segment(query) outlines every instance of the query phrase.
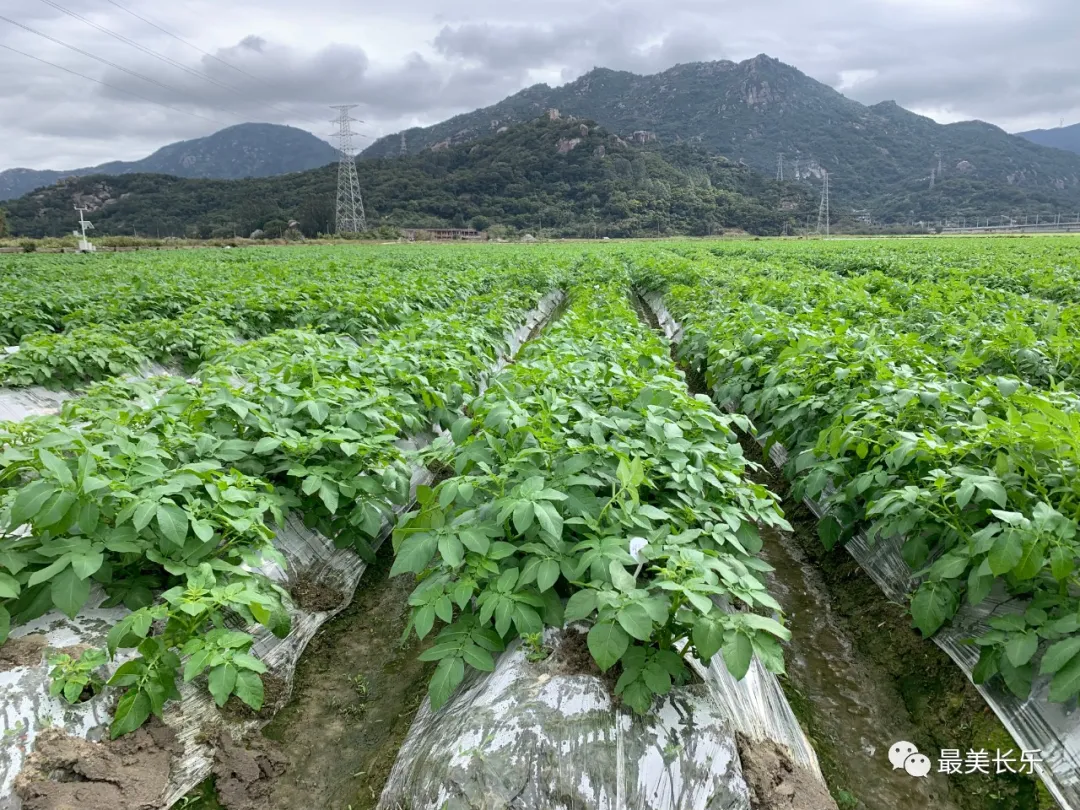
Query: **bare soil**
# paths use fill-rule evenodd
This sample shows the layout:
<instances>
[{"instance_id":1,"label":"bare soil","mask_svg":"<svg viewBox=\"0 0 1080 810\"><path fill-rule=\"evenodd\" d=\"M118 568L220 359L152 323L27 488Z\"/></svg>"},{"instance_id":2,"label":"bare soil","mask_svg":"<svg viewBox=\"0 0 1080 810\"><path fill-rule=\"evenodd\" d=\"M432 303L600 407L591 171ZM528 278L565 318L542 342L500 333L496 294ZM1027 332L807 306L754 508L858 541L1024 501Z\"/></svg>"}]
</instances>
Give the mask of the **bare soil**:
<instances>
[{"instance_id":1,"label":"bare soil","mask_svg":"<svg viewBox=\"0 0 1080 810\"><path fill-rule=\"evenodd\" d=\"M289 688L287 682L281 678L271 674L263 674L264 700L261 710L255 711L233 694L222 709L223 714L237 720L258 719L270 720L281 707L285 701Z\"/></svg>"},{"instance_id":2,"label":"bare soil","mask_svg":"<svg viewBox=\"0 0 1080 810\"><path fill-rule=\"evenodd\" d=\"M375 806L415 713L424 698L433 666L416 660L433 636L421 645L413 635L403 647L399 642L408 620L408 597L416 585L411 577L386 578L392 562L392 550L388 542L380 549L378 561L367 569L350 606L322 629L309 645L297 668L292 698L262 733L278 742L288 768L275 782L260 808L291 810L300 807L318 807L322 810L368 810Z\"/></svg>"},{"instance_id":3,"label":"bare soil","mask_svg":"<svg viewBox=\"0 0 1080 810\"><path fill-rule=\"evenodd\" d=\"M811 772L792 762L786 751L770 740L752 741L741 734L737 734L738 749L744 777L750 790L751 810L837 810L837 806L823 783Z\"/></svg>"},{"instance_id":4,"label":"bare soil","mask_svg":"<svg viewBox=\"0 0 1080 810\"><path fill-rule=\"evenodd\" d=\"M621 698L614 693L615 686L621 674L621 665L617 663L605 672L601 671L588 648L586 633L570 628L560 634L558 644L546 663L554 673L570 675L583 674L594 676L603 683L615 705L621 705Z\"/></svg>"},{"instance_id":5,"label":"bare soil","mask_svg":"<svg viewBox=\"0 0 1080 810\"><path fill-rule=\"evenodd\" d=\"M217 743L213 771L219 802L229 810L261 810L266 807L267 799L273 789L274 782L286 772L288 763L279 746L263 737L256 736L244 744L236 744L228 734L222 734Z\"/></svg>"},{"instance_id":6,"label":"bare soil","mask_svg":"<svg viewBox=\"0 0 1080 810\"><path fill-rule=\"evenodd\" d=\"M179 751L174 732L153 718L145 727L116 740L96 743L70 736L58 729L47 729L37 737L34 750L16 779L14 789L23 802L23 810L69 810L76 807L80 810L151 810L159 806L159 800L167 785L171 758Z\"/></svg>"},{"instance_id":7,"label":"bare soil","mask_svg":"<svg viewBox=\"0 0 1080 810\"><path fill-rule=\"evenodd\" d=\"M308 612L327 612L339 608L347 599L341 591L329 587L307 576L301 576L290 586L289 591L295 605Z\"/></svg>"},{"instance_id":8,"label":"bare soil","mask_svg":"<svg viewBox=\"0 0 1080 810\"><path fill-rule=\"evenodd\" d=\"M30 667L39 665L47 646L45 635L33 634L16 638L9 638L0 648L0 672L6 671L20 667Z\"/></svg>"}]
</instances>

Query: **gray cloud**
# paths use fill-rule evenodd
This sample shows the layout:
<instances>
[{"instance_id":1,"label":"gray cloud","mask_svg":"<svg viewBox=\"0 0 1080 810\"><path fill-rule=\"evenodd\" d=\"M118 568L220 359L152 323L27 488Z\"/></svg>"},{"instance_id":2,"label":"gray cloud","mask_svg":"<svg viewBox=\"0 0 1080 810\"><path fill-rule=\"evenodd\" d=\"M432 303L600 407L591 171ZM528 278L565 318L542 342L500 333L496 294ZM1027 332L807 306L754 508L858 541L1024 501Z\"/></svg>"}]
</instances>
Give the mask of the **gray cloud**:
<instances>
[{"instance_id":1,"label":"gray cloud","mask_svg":"<svg viewBox=\"0 0 1080 810\"><path fill-rule=\"evenodd\" d=\"M251 119L294 124L324 136L331 132L329 104L356 102L364 133L374 137L406 127L431 123L492 102L536 82L561 83L597 66L648 73L688 61L747 58L764 51L867 104L889 99L944 121L978 117L1012 130L1080 120L1080 79L1070 67L1080 31L1080 9L1073 0L840 0L811 6L800 0L679 0L582 3L559 0L527 5L495 0L460 0L452 6L424 0L366 8L345 0L325 0L316 7L284 0L192 0L168 5L145 0L116 1L214 55L210 57L129 14L110 0L53 0L80 15L208 77L197 76L160 61L38 0L4 0L2 14L170 87L166 90L0 21L0 43L109 84L106 88L0 47L0 167L63 168L141 156L168 142L207 134L222 125ZM133 97L132 92L183 111L178 113Z\"/></svg>"}]
</instances>

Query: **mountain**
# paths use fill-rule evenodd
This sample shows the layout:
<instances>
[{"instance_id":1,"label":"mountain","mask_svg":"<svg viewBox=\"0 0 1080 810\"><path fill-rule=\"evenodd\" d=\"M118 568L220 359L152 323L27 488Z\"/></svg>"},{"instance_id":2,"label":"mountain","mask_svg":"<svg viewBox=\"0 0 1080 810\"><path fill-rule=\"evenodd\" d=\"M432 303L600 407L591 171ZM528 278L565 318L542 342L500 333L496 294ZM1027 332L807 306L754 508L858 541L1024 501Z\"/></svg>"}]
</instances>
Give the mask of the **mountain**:
<instances>
[{"instance_id":1,"label":"mountain","mask_svg":"<svg viewBox=\"0 0 1080 810\"><path fill-rule=\"evenodd\" d=\"M823 171L829 171L832 197L850 209L889 200L895 193L907 198L912 187L921 185L929 192L932 169L936 185L957 177L965 191L935 202L942 194L920 196L918 215L934 215L937 206L967 199L995 204L996 194L1008 201L1010 189L1038 195L1032 205L1048 204L1073 210L1080 201L1080 157L1041 146L980 121L942 125L888 102L866 107L776 59L761 55L737 64L730 61L682 64L658 74L644 76L599 67L563 86L535 85L491 106L424 128L404 131L407 150L439 149L474 139L553 108L570 115L590 118L624 137L637 132L665 143L691 142L772 175L783 154L785 177L818 186ZM400 132L375 141L362 154L366 157L383 157L400 152ZM980 213L1001 214L996 208Z\"/></svg>"},{"instance_id":2,"label":"mountain","mask_svg":"<svg viewBox=\"0 0 1080 810\"><path fill-rule=\"evenodd\" d=\"M358 161L358 173L369 224L405 227L488 227L494 225L571 236L627 236L666 233L706 234L733 227L770 234L802 221L817 206L808 190L774 181L689 143L664 145L642 138L640 144L615 136L591 122L543 117L464 144L391 159ZM258 228L275 232L294 219L308 236L329 232L333 227L336 169L324 168L272 178L227 181L187 179L145 174L74 178L7 203L10 231L21 236L63 235L72 231L72 205L88 206L96 235L119 234L218 236L247 235Z\"/></svg>"},{"instance_id":3,"label":"mountain","mask_svg":"<svg viewBox=\"0 0 1080 810\"><path fill-rule=\"evenodd\" d=\"M1034 143L1049 147L1080 153L1080 123L1053 129L1041 129L1018 133L1018 135Z\"/></svg>"},{"instance_id":4,"label":"mountain","mask_svg":"<svg viewBox=\"0 0 1080 810\"><path fill-rule=\"evenodd\" d=\"M70 176L84 176L100 174L161 173L180 177L230 179L271 176L310 169L325 165L337 159L337 151L326 142L301 129L273 124L246 123L226 128L206 137L173 143L138 161L128 162L117 161L96 166L65 171L39 170L17 168L0 171L0 200L12 199Z\"/></svg>"}]
</instances>

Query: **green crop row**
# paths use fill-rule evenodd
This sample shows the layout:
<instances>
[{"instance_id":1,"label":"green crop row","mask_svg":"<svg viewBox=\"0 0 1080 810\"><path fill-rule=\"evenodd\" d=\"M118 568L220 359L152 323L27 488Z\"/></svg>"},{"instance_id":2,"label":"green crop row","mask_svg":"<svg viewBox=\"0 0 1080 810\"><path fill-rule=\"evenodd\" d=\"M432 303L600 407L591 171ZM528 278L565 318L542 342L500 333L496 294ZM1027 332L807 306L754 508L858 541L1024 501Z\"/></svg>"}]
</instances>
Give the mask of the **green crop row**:
<instances>
[{"instance_id":1,"label":"green crop row","mask_svg":"<svg viewBox=\"0 0 1080 810\"><path fill-rule=\"evenodd\" d=\"M818 529L828 547L863 529L872 538L903 536L902 556L916 574L910 606L915 625L929 637L956 613L963 600L977 605L998 585L1027 605L1023 613L990 619L990 630L973 640L982 648L975 678L979 684L999 675L1016 695L1026 696L1036 673L1052 676L1050 695L1055 700L1068 700L1080 692L1080 593L1077 564L1080 553L1080 403L1072 392L1029 386L1019 378L950 365L942 345L900 328L860 289L863 281L805 269L767 275L730 261L701 262L690 268L682 257L656 269L642 283L664 286L667 306L684 327L681 356L706 378L718 402L730 402L751 417L771 442L780 441L790 451L787 474L795 480L795 494L824 500L830 510ZM916 317L933 322L955 279L946 277L936 298L911 297L904 305Z\"/></svg>"},{"instance_id":2,"label":"green crop row","mask_svg":"<svg viewBox=\"0 0 1080 810\"><path fill-rule=\"evenodd\" d=\"M322 332L347 334L358 340L407 321L422 312L454 306L488 291L501 269L498 265L478 273L469 262L448 263L436 273L423 262L374 261L357 273L321 274L316 267L301 274L294 265L288 277L268 278L265 269L253 277L248 262L238 269L222 261L210 289L186 289L185 258L177 257L174 272L155 283L173 282L178 288L145 290L141 281L121 283L110 301L96 306L82 305L86 293L76 286L79 308L64 315L59 329L24 333L16 353L0 355L0 386L43 385L52 388L69 387L139 370L151 362L175 364L189 371L235 344L238 338L256 338L283 329L304 328ZM49 311L41 308L41 299L50 289L47 278L37 278L36 297L16 290L6 292L10 304L47 316ZM544 275L543 263L514 269L514 275ZM26 319L14 314L8 322L14 330Z\"/></svg>"},{"instance_id":3,"label":"green crop row","mask_svg":"<svg viewBox=\"0 0 1080 810\"><path fill-rule=\"evenodd\" d=\"M773 493L745 478L749 468L731 424L749 425L739 417L721 415L703 398L691 397L663 342L632 310L624 283L577 286L569 309L507 369L452 427L454 444L439 451L455 474L418 494L418 507L401 518L394 536L396 557L392 573L418 575L408 630L423 638L441 625L434 644L421 658L439 662L428 691L434 708L444 704L470 668L491 672L494 653L516 636L534 639L546 628L581 621L588 623L587 645L600 670L620 667L615 692L638 713L648 710L655 697L688 680L687 654L706 663L719 652L735 677L743 677L755 651L773 672L784 669L780 643L789 632L769 614L780 609L765 587L758 525L786 526ZM718 599L741 610L721 610Z\"/></svg>"},{"instance_id":4,"label":"green crop row","mask_svg":"<svg viewBox=\"0 0 1080 810\"><path fill-rule=\"evenodd\" d=\"M505 346L504 339L558 276L526 270L519 274L474 270L468 298L442 311L418 312L360 344L347 336L288 329L223 352L191 382L164 377L141 381L109 380L67 403L60 415L0 425L0 644L7 637L11 622L22 624L55 607L73 617L84 607L94 584L104 589L108 605L121 603L134 611L109 633L109 651L137 646L138 656L120 667L110 684L126 689L113 724L114 736L137 727L175 696L182 655L185 681L204 675L219 706L234 694L257 709L262 700L261 664L248 654L253 636L224 627L227 613L280 634L288 629L279 585L252 571L263 560L284 564L271 540L289 510L300 510L307 524L367 557L381 525L408 498L410 472L399 439L439 424L450 425Z\"/></svg>"}]
</instances>

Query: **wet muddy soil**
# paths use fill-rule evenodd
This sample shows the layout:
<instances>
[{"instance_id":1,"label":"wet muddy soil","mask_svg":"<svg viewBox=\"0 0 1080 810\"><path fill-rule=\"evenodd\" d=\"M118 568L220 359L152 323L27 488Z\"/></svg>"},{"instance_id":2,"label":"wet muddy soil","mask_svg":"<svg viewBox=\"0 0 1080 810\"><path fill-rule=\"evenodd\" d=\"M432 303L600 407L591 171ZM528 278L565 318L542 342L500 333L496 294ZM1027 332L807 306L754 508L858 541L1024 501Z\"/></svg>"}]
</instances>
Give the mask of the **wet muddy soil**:
<instances>
[{"instance_id":1,"label":"wet muddy soil","mask_svg":"<svg viewBox=\"0 0 1080 810\"><path fill-rule=\"evenodd\" d=\"M261 806L283 810L315 806L329 810L366 810L375 806L414 715L424 697L433 666L416 660L423 647L413 636L403 647L400 640L408 621L408 597L415 586L410 577L387 578L393 555L390 542L381 547L378 561L365 572L350 607L320 630L299 663L291 699L262 733L277 742L285 760L285 772L275 783Z\"/></svg>"}]
</instances>

